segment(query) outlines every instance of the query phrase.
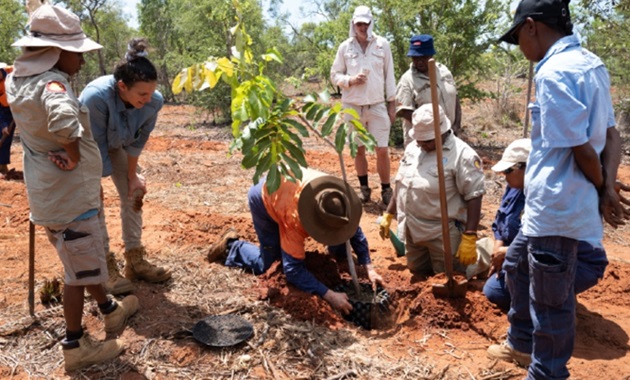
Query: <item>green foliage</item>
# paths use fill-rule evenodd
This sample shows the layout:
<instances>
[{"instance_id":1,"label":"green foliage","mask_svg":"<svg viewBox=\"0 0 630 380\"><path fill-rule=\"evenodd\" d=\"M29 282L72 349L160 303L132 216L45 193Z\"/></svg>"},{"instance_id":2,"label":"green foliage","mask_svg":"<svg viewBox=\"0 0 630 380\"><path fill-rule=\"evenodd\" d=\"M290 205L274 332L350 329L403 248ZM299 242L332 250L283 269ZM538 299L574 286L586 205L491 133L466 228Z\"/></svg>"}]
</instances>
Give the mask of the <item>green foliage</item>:
<instances>
[{"instance_id":1,"label":"green foliage","mask_svg":"<svg viewBox=\"0 0 630 380\"><path fill-rule=\"evenodd\" d=\"M83 67L76 79L76 85L81 88L94 78L112 73L117 62L125 56L128 42L136 32L128 26L123 11L119 2L114 0L67 0L65 6L80 17L83 31L91 38L103 45L103 49L85 55L87 65Z\"/></svg>"},{"instance_id":2,"label":"green foliage","mask_svg":"<svg viewBox=\"0 0 630 380\"><path fill-rule=\"evenodd\" d=\"M610 74L612 85L616 88L615 101L617 111L622 111L623 105L628 103L627 99L630 99L630 52L628 44L630 40L630 0L623 0L614 2L602 1L584 1L580 4L587 10L582 14L590 16L581 18L586 22L584 34L587 38L585 46L599 56L604 61Z\"/></svg>"},{"instance_id":3,"label":"green foliage","mask_svg":"<svg viewBox=\"0 0 630 380\"><path fill-rule=\"evenodd\" d=\"M25 9L21 2L16 0L0 0L0 42L0 62L4 62L8 64L12 63L19 53L19 49L11 47L10 45L17 40L20 36L27 19Z\"/></svg>"},{"instance_id":4,"label":"green foliage","mask_svg":"<svg viewBox=\"0 0 630 380\"><path fill-rule=\"evenodd\" d=\"M278 189L282 177L292 180L302 179L302 168L308 167L302 142L311 130L335 148L341 159L346 141L350 140L351 154L356 155L357 145L356 140L360 140L368 149L373 150L375 141L358 120L358 116L354 110L343 110L340 103L332 104L326 92L307 97L301 107L292 99L286 97L280 92L272 79L265 74L270 64L283 62L282 56L274 47L261 54L256 54L252 48L254 41L246 31L246 22L242 19L245 9L238 0L233 0L236 25L230 29L232 46L227 57L211 57L201 63L196 63L180 71L172 85L173 93L200 91L215 89L221 80L231 87L232 134L234 138L230 146L230 152L237 150L243 153L242 166L247 169L254 168L253 182L258 182L262 176L267 175L266 186L271 193ZM341 123L347 117L349 123Z\"/></svg>"}]
</instances>

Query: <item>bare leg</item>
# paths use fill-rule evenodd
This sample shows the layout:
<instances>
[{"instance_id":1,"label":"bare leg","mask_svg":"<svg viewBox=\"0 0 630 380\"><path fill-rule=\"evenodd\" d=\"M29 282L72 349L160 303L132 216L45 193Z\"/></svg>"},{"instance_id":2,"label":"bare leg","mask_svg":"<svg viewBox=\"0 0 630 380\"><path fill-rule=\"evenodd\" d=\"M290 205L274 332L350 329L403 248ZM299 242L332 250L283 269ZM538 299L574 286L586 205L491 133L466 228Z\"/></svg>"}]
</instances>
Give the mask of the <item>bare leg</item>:
<instances>
[{"instance_id":1,"label":"bare leg","mask_svg":"<svg viewBox=\"0 0 630 380\"><path fill-rule=\"evenodd\" d=\"M382 184L390 184L390 159L388 147L376 147L377 161L377 171L379 175Z\"/></svg>"},{"instance_id":2,"label":"bare leg","mask_svg":"<svg viewBox=\"0 0 630 380\"><path fill-rule=\"evenodd\" d=\"M66 329L70 331L80 331L82 328L81 322L82 318L84 299L84 286L78 286L64 285L63 303L64 315L66 323Z\"/></svg>"},{"instance_id":3,"label":"bare leg","mask_svg":"<svg viewBox=\"0 0 630 380\"><path fill-rule=\"evenodd\" d=\"M363 176L368 174L368 165L366 155L366 151L365 146L360 146L359 148L358 146L357 154L355 158L355 167L357 175L358 176Z\"/></svg>"}]
</instances>

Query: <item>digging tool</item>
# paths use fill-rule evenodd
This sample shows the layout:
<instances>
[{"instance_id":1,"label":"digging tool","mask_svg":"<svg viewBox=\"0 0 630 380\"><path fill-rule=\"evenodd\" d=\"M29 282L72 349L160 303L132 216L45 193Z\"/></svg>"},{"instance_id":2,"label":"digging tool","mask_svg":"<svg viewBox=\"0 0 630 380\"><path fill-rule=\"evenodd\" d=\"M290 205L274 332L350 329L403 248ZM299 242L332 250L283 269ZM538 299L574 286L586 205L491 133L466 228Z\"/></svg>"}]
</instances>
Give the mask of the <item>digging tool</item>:
<instances>
[{"instance_id":1,"label":"digging tool","mask_svg":"<svg viewBox=\"0 0 630 380\"><path fill-rule=\"evenodd\" d=\"M453 260L451 252L447 205L443 161L443 156L442 139L440 131L439 106L439 100L437 91L436 72L436 66L434 58L428 61L429 67L429 75L434 121L435 143L437 158L439 189L441 212L442 235L443 241L445 268L445 272L447 279L447 284L432 284L432 290L434 295L438 296L459 297L457 298L465 297L467 286L467 281L457 282L453 279Z\"/></svg>"},{"instance_id":2,"label":"digging tool","mask_svg":"<svg viewBox=\"0 0 630 380\"><path fill-rule=\"evenodd\" d=\"M35 225L29 220L29 273L28 292L29 314L34 318L34 290L35 252Z\"/></svg>"}]
</instances>

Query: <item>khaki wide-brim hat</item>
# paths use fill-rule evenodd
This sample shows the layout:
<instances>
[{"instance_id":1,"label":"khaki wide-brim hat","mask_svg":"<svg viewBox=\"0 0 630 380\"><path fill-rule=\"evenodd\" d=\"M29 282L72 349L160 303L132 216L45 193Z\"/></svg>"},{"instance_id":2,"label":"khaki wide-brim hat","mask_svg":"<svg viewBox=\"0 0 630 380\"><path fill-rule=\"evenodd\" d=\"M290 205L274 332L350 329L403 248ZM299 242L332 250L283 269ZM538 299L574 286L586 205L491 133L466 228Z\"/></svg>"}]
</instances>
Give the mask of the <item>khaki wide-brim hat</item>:
<instances>
[{"instance_id":1,"label":"khaki wide-brim hat","mask_svg":"<svg viewBox=\"0 0 630 380\"><path fill-rule=\"evenodd\" d=\"M12 44L12 46L19 47L56 47L67 51L81 53L101 49L102 46L89 38L85 35L81 27L80 20L77 15L65 9L48 4L44 4L34 11L29 21L30 33Z\"/></svg>"},{"instance_id":2,"label":"khaki wide-brim hat","mask_svg":"<svg viewBox=\"0 0 630 380\"><path fill-rule=\"evenodd\" d=\"M302 225L307 233L315 240L326 245L337 245L346 242L356 233L362 213L362 205L358 196L352 188L342 180L336 177L328 175L323 175L308 182L301 191L298 202L298 212Z\"/></svg>"}]
</instances>

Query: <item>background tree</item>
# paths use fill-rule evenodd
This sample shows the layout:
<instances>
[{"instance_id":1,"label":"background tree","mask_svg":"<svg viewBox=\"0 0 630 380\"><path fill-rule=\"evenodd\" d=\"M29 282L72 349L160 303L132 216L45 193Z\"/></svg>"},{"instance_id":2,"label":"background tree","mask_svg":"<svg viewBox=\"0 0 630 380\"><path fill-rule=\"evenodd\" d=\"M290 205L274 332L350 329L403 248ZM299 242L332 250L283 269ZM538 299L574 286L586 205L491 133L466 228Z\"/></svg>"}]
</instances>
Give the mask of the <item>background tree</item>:
<instances>
[{"instance_id":1,"label":"background tree","mask_svg":"<svg viewBox=\"0 0 630 380\"><path fill-rule=\"evenodd\" d=\"M85 54L86 64L75 78L74 85L79 91L92 80L103 75L112 74L116 63L123 58L127 50L128 41L136 35L136 30L130 27L120 4L117 0L69 0L65 2L65 6L79 16L82 22L82 28L87 35L103 46L96 54Z\"/></svg>"},{"instance_id":2,"label":"background tree","mask_svg":"<svg viewBox=\"0 0 630 380\"><path fill-rule=\"evenodd\" d=\"M11 47L11 44L17 40L22 34L27 21L27 16L25 6L20 1L14 0L0 0L0 62L11 64L20 52L21 50Z\"/></svg>"}]
</instances>

